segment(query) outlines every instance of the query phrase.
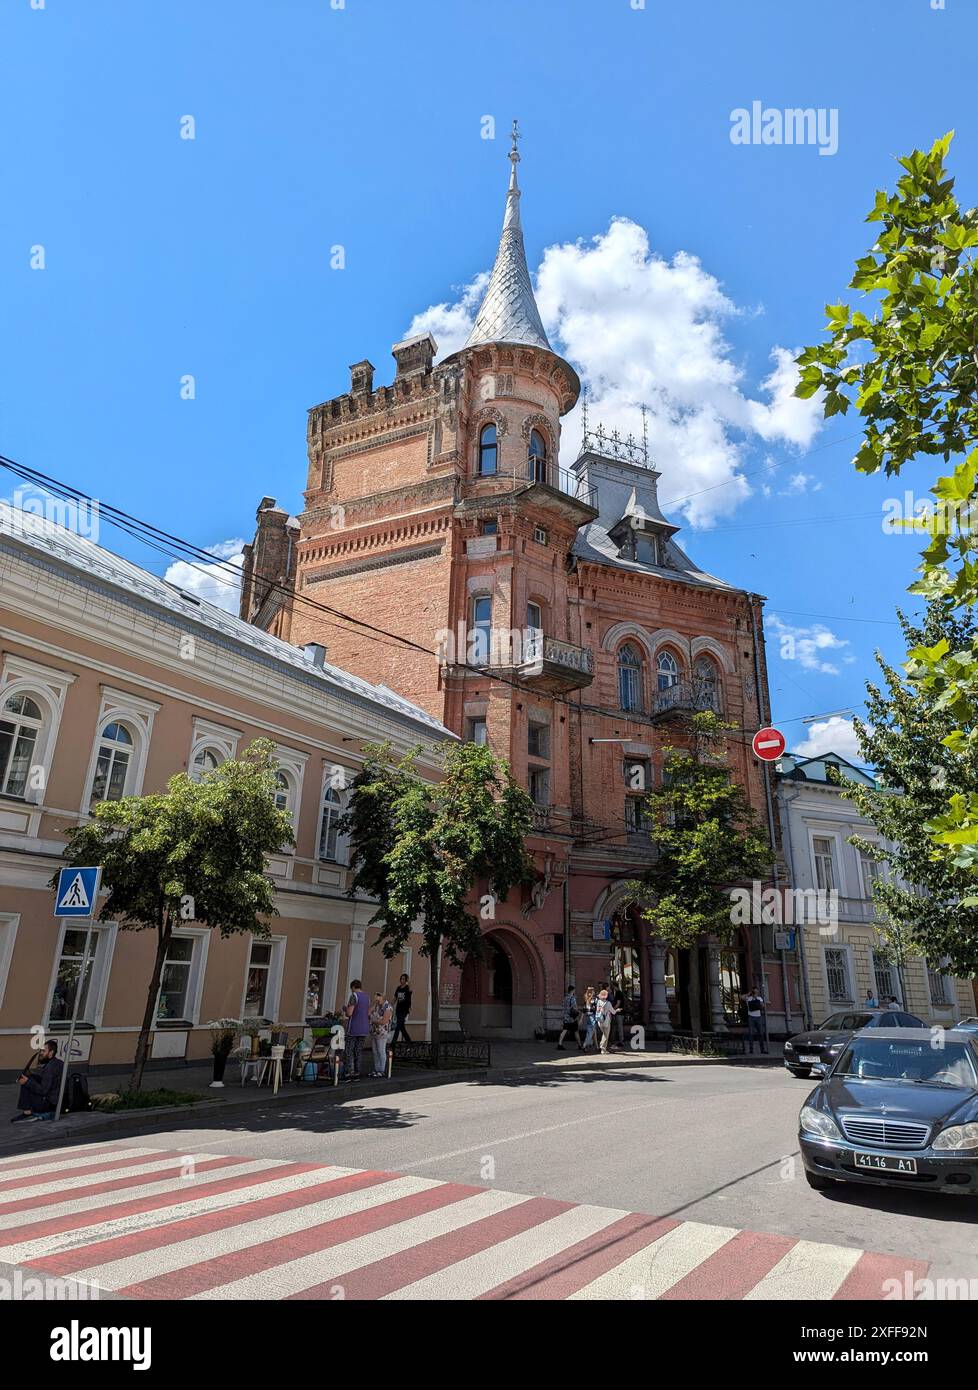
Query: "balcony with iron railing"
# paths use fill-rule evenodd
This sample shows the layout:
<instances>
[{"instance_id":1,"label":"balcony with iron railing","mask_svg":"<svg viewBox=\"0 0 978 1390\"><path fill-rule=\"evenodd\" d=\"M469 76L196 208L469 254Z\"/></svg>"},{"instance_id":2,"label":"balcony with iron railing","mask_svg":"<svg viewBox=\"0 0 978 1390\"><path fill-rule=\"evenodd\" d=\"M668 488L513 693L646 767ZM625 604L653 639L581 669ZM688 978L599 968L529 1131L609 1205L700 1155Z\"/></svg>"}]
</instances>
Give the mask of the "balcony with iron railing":
<instances>
[{"instance_id":1,"label":"balcony with iron railing","mask_svg":"<svg viewBox=\"0 0 978 1390\"><path fill-rule=\"evenodd\" d=\"M538 630L529 630L513 663L509 669L515 678L534 689L549 693L560 693L589 686L594 679L594 657L591 649L551 637Z\"/></svg>"},{"instance_id":2,"label":"balcony with iron railing","mask_svg":"<svg viewBox=\"0 0 978 1390\"><path fill-rule=\"evenodd\" d=\"M474 476L461 481L462 496L468 499L507 494L525 497L535 503L573 519L577 525L582 525L598 516L596 488L574 471L561 468L551 461L530 457L513 472L502 471Z\"/></svg>"},{"instance_id":3,"label":"balcony with iron railing","mask_svg":"<svg viewBox=\"0 0 978 1390\"><path fill-rule=\"evenodd\" d=\"M656 690L653 696L651 714L653 718L674 715L688 715L708 711L722 714L722 703L717 682L695 679L680 679L661 689Z\"/></svg>"}]
</instances>

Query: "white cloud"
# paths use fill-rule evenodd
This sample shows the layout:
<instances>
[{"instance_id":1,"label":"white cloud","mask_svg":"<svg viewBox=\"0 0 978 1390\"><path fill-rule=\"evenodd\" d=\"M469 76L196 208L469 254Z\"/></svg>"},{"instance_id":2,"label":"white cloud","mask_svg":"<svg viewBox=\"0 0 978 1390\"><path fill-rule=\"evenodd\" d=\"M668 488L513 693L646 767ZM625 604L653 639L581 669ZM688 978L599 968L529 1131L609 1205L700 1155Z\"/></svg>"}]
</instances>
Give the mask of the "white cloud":
<instances>
[{"instance_id":1,"label":"white cloud","mask_svg":"<svg viewBox=\"0 0 978 1390\"><path fill-rule=\"evenodd\" d=\"M753 396L746 393L743 373L723 332L725 322L742 313L695 256L681 251L668 262L651 249L646 231L628 218L614 218L605 232L589 240L547 247L537 274L537 302L552 343L576 366L588 388L590 422L641 437L640 403L648 405L649 442L655 466L662 472L663 501L684 512L690 524L706 526L733 510L752 491L741 470L745 445L761 440L805 448L819 429L822 415L818 398L802 401L792 397L796 376L792 351L778 345L771 350L772 369ZM457 303L435 305L413 319L408 332L432 331L443 357L461 346L476 315L485 275L466 287ZM564 422L564 457L576 454L580 436L580 404Z\"/></svg>"},{"instance_id":2,"label":"white cloud","mask_svg":"<svg viewBox=\"0 0 978 1390\"><path fill-rule=\"evenodd\" d=\"M439 361L464 347L473 324L491 272L481 272L469 285L462 287L460 299L453 304L444 302L430 307L413 318L405 336L409 337L430 331L437 343Z\"/></svg>"},{"instance_id":3,"label":"white cloud","mask_svg":"<svg viewBox=\"0 0 978 1390\"><path fill-rule=\"evenodd\" d=\"M240 580L244 541L239 538L218 543L208 548L208 552L224 563L209 565L202 561L189 562L180 560L170 565L165 572L164 580L237 616L239 608Z\"/></svg>"},{"instance_id":4,"label":"white cloud","mask_svg":"<svg viewBox=\"0 0 978 1390\"><path fill-rule=\"evenodd\" d=\"M809 491L815 492L821 489L822 485L821 481L815 479L814 475L808 474L802 471L798 471L790 476L786 487L780 491L780 496L787 496L803 494Z\"/></svg>"},{"instance_id":5,"label":"white cloud","mask_svg":"<svg viewBox=\"0 0 978 1390\"><path fill-rule=\"evenodd\" d=\"M815 757L832 752L860 765L862 761L852 718L832 714L828 719L811 724L808 728L808 737L802 742L796 745L792 751L803 757Z\"/></svg>"},{"instance_id":6,"label":"white cloud","mask_svg":"<svg viewBox=\"0 0 978 1390\"><path fill-rule=\"evenodd\" d=\"M816 623L806 627L787 624L773 612L765 616L765 627L768 638L777 640L781 659L787 661L797 660L804 670L823 674L836 675L840 674L839 665L824 659L824 653L838 651L844 664L851 664L855 659L846 649L850 644L848 640L839 637L823 624Z\"/></svg>"}]
</instances>

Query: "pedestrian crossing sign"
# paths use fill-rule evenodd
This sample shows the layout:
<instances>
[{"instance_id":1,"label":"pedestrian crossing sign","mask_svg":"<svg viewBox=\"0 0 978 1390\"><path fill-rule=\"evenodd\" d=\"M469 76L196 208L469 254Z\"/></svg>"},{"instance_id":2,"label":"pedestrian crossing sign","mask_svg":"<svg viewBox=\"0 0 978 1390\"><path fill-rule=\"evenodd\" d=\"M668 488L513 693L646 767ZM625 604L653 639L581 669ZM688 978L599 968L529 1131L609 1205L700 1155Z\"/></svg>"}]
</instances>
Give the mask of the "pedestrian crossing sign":
<instances>
[{"instance_id":1,"label":"pedestrian crossing sign","mask_svg":"<svg viewBox=\"0 0 978 1390\"><path fill-rule=\"evenodd\" d=\"M59 871L54 916L61 918L86 918L94 915L101 873L101 866L65 868Z\"/></svg>"}]
</instances>

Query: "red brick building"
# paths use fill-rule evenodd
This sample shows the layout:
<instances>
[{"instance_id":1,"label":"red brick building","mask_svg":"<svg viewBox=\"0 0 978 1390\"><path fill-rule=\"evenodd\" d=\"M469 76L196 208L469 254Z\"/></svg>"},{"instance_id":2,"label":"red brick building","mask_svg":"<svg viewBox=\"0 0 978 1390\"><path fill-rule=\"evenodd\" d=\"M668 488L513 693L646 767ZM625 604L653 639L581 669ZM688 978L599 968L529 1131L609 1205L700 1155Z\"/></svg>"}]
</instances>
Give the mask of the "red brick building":
<instances>
[{"instance_id":1,"label":"red brick building","mask_svg":"<svg viewBox=\"0 0 978 1390\"><path fill-rule=\"evenodd\" d=\"M241 615L296 644L323 642L336 665L396 689L463 736L483 740L508 759L538 805L533 852L540 876L533 893L498 904L485 961L443 971L443 1018L460 1017L469 1031L524 1037L559 1024L564 987L620 978L632 1018L658 1030L723 1029L736 1022L735 994L760 977L759 940L746 930L730 950L706 940L698 950L670 952L625 908L626 882L640 872L650 850L636 793L642 778L660 778L663 746L676 739L677 715L710 704L750 733L769 716L760 599L700 571L675 542L677 529L658 509L657 478L644 450L592 433L569 471L558 467L561 421L580 397L578 374L550 346L536 306L524 255L515 146L500 245L484 300L466 346L437 365L430 334L396 343L394 383L375 388L369 361L352 365L350 389L309 411L306 507L296 520L264 498L245 565ZM770 954L763 964L772 1030L783 1021L783 980L791 980L791 1014L799 1022L797 971ZM763 775L740 736L730 742L730 763L763 821L766 815ZM293 592L409 639L423 652L329 618Z\"/></svg>"}]
</instances>

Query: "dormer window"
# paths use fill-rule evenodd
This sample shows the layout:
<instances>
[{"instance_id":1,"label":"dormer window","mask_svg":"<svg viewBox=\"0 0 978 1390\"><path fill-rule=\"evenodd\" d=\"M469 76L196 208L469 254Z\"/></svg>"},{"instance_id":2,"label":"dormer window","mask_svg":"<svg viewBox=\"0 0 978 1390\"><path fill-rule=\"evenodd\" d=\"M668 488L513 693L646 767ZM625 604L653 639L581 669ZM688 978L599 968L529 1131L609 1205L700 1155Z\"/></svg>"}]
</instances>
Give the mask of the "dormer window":
<instances>
[{"instance_id":1,"label":"dormer window","mask_svg":"<svg viewBox=\"0 0 978 1390\"><path fill-rule=\"evenodd\" d=\"M497 472L498 443L497 438L497 426L493 423L489 423L482 427L479 437L479 462L478 467L480 476L494 476Z\"/></svg>"},{"instance_id":2,"label":"dormer window","mask_svg":"<svg viewBox=\"0 0 978 1390\"><path fill-rule=\"evenodd\" d=\"M529 478L531 482L546 483L547 477L546 445L542 434L537 430L532 430L530 436L528 456L529 470Z\"/></svg>"}]
</instances>

